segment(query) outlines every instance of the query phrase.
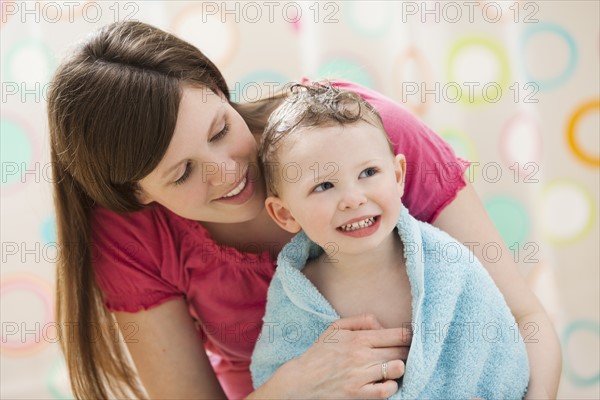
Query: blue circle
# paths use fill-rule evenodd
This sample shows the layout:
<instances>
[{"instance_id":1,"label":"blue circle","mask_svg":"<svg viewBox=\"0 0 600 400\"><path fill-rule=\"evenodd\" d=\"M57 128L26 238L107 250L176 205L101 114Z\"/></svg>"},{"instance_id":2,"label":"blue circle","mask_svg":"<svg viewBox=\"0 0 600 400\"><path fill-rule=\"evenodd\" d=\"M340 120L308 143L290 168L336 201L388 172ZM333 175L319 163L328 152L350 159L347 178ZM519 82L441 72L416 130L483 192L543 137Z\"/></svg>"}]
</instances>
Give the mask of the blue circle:
<instances>
[{"instance_id":1,"label":"blue circle","mask_svg":"<svg viewBox=\"0 0 600 400\"><path fill-rule=\"evenodd\" d=\"M56 238L56 225L55 216L51 215L44 220L41 225L41 234L42 240L46 243L56 243L57 239Z\"/></svg>"},{"instance_id":2,"label":"blue circle","mask_svg":"<svg viewBox=\"0 0 600 400\"><path fill-rule=\"evenodd\" d=\"M262 70L250 73L239 80L232 85L229 85L231 101L238 103L247 101L249 100L244 98L243 93L253 84L257 84L263 92L260 98L265 98L275 93L267 93L272 89L277 90L289 83L289 78L278 72L269 70ZM271 85L276 82L279 85Z\"/></svg>"},{"instance_id":3,"label":"blue circle","mask_svg":"<svg viewBox=\"0 0 600 400\"><path fill-rule=\"evenodd\" d=\"M317 74L319 79L332 79L330 80L343 79L358 84L371 89L375 89L373 79L364 66L345 58L337 57L331 59L320 65Z\"/></svg>"},{"instance_id":4,"label":"blue circle","mask_svg":"<svg viewBox=\"0 0 600 400\"><path fill-rule=\"evenodd\" d=\"M527 80L536 82L541 90L547 90L553 89L559 86L569 79L575 69L578 57L578 53L576 43L570 34L563 28L557 24L549 23L538 23L538 24L528 27L523 33L520 49L521 51L521 59L525 61L526 47L527 43L534 35L545 32L553 33L563 38L569 47L570 55L568 64L564 71L554 78L542 80L536 79L530 74L524 61L523 63L523 67Z\"/></svg>"},{"instance_id":5,"label":"blue circle","mask_svg":"<svg viewBox=\"0 0 600 400\"><path fill-rule=\"evenodd\" d=\"M504 241L507 247L511 247L515 243L523 244L529 235L531 222L526 209L522 203L516 199L509 196L500 195L496 195L485 200L484 205L486 210Z\"/></svg>"},{"instance_id":6,"label":"blue circle","mask_svg":"<svg viewBox=\"0 0 600 400\"><path fill-rule=\"evenodd\" d=\"M1 181L2 186L6 186L20 181L22 177L22 172L24 168L31 163L33 154L32 144L30 138L23 127L14 121L2 117L0 124L0 154L0 158L3 166Z\"/></svg>"},{"instance_id":7,"label":"blue circle","mask_svg":"<svg viewBox=\"0 0 600 400\"><path fill-rule=\"evenodd\" d=\"M56 362L52 365L49 373L46 378L46 385L48 390L51 394L53 399L72 399L74 398L70 392L64 392L59 386L59 380L63 375L68 377L68 373L64 359L61 357L59 357Z\"/></svg>"},{"instance_id":8,"label":"blue circle","mask_svg":"<svg viewBox=\"0 0 600 400\"><path fill-rule=\"evenodd\" d=\"M568 341L573 333L579 330L587 330L597 334L600 336L600 325L598 322L586 320L575 320L565 330L563 333L563 346L565 353L565 357L564 368L566 376L576 385L580 387L585 387L594 385L600 382L600 370L597 374L586 377L581 376L574 372L567 361L566 352Z\"/></svg>"}]
</instances>

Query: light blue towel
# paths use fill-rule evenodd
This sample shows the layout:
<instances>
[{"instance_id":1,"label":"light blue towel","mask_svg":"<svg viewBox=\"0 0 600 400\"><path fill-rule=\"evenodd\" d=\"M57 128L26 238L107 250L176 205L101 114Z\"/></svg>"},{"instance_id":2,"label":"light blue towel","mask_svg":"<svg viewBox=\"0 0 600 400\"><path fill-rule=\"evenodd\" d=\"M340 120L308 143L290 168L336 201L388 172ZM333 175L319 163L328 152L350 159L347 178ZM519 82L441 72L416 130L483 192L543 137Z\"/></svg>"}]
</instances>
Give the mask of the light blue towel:
<instances>
[{"instance_id":1,"label":"light blue towel","mask_svg":"<svg viewBox=\"0 0 600 400\"><path fill-rule=\"evenodd\" d=\"M393 399L466 399L471 398L500 399L518 399L524 396L530 378L526 349L515 321L502 295L485 269L470 251L448 235L433 226L416 220L404 209L397 225L399 235L404 245L407 273L411 284L413 337L402 383ZM322 254L322 249L301 232L287 244L279 255L277 269L268 292L268 299L262 332L252 356L251 371L255 388L265 382L282 364L304 353L330 324L340 318L333 308L301 271L307 260Z\"/></svg>"}]
</instances>

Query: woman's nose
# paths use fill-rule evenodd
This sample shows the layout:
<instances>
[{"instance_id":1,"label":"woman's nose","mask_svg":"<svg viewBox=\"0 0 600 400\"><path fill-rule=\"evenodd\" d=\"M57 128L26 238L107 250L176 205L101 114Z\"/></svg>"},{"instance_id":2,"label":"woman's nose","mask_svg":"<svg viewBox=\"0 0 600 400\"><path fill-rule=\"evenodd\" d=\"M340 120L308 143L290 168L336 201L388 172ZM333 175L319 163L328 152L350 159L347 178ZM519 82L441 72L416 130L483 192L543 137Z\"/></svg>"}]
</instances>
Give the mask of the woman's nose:
<instances>
[{"instance_id":1,"label":"woman's nose","mask_svg":"<svg viewBox=\"0 0 600 400\"><path fill-rule=\"evenodd\" d=\"M344 193L339 203L339 209L343 211L343 210L354 209L366 203L367 199L365 195L360 191L355 189L351 189L344 192Z\"/></svg>"},{"instance_id":2,"label":"woman's nose","mask_svg":"<svg viewBox=\"0 0 600 400\"><path fill-rule=\"evenodd\" d=\"M232 160L224 161L219 162L213 161L209 162L205 162L203 168L204 180L211 185L215 186L226 185L230 185L240 180L242 171L241 172L239 163Z\"/></svg>"}]
</instances>

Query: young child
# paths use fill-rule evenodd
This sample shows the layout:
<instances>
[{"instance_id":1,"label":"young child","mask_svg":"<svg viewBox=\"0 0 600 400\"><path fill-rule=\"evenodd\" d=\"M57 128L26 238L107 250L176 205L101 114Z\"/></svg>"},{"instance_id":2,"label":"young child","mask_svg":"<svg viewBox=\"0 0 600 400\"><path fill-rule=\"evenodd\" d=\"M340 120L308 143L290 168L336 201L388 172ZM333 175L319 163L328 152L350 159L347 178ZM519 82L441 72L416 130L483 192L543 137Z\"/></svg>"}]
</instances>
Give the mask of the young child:
<instances>
[{"instance_id":1,"label":"young child","mask_svg":"<svg viewBox=\"0 0 600 400\"><path fill-rule=\"evenodd\" d=\"M527 353L514 318L488 273L470 251L456 240L431 225L415 220L401 204L406 168L404 155L395 155L378 113L356 94L320 84L292 85L290 95L271 116L261 140L259 152L270 196L264 201L270 216L284 229L297 234L279 255L277 269L269 290L263 329L252 358L251 370L255 387L260 386L284 363L303 354L315 340L323 340L335 346L335 328L328 335L320 336L336 319L363 313L374 314L385 329L410 325L414 334L400 387L394 398L523 398L529 379ZM373 381L387 382L388 360L382 360Z\"/></svg>"}]
</instances>

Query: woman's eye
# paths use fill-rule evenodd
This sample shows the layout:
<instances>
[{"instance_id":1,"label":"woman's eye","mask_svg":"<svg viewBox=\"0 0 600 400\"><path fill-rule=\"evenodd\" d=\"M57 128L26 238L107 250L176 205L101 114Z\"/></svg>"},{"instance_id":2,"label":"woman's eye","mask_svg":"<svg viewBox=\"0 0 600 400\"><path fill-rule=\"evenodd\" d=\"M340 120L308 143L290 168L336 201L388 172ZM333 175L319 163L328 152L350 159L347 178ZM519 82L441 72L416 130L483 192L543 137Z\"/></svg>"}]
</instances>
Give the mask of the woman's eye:
<instances>
[{"instance_id":1,"label":"woman's eye","mask_svg":"<svg viewBox=\"0 0 600 400\"><path fill-rule=\"evenodd\" d=\"M330 182L323 182L315 187L313 191L316 192L321 192L332 188L333 186L334 185Z\"/></svg>"},{"instance_id":2,"label":"woman's eye","mask_svg":"<svg viewBox=\"0 0 600 400\"><path fill-rule=\"evenodd\" d=\"M230 126L228 123L225 123L223 129L213 136L210 140L210 142L216 141L222 138L228 133Z\"/></svg>"},{"instance_id":3,"label":"woman's eye","mask_svg":"<svg viewBox=\"0 0 600 400\"><path fill-rule=\"evenodd\" d=\"M374 175L378 172L377 168L372 167L364 170L363 170L359 176L359 178L364 177L370 177Z\"/></svg>"},{"instance_id":4,"label":"woman's eye","mask_svg":"<svg viewBox=\"0 0 600 400\"><path fill-rule=\"evenodd\" d=\"M192 171L192 168L189 162L186 165L186 167L184 172L180 178L175 181L176 186L177 185L180 185L184 183L190 175Z\"/></svg>"}]
</instances>

